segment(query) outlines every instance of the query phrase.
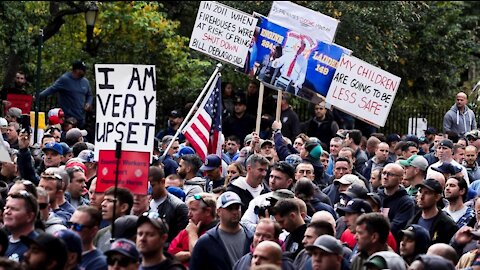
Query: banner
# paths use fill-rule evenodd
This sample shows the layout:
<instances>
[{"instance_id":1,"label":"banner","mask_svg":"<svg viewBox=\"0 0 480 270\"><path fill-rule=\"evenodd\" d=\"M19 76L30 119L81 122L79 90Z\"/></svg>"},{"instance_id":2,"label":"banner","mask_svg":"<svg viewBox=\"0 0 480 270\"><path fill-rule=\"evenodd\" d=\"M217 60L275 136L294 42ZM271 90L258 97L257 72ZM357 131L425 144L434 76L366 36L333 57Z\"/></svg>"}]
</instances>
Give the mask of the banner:
<instances>
[{"instance_id":1,"label":"banner","mask_svg":"<svg viewBox=\"0 0 480 270\"><path fill-rule=\"evenodd\" d=\"M11 104L10 108L11 107L16 107L21 109L23 115L24 114L29 114L32 108L33 97L32 95L24 94L7 94L7 99Z\"/></svg>"},{"instance_id":2,"label":"banner","mask_svg":"<svg viewBox=\"0 0 480 270\"><path fill-rule=\"evenodd\" d=\"M122 142L122 159L131 162L139 162L134 164L125 162L120 163L119 171L137 172L142 188L135 191L140 194L147 194L148 168L153 150L156 116L156 82L155 65L105 64L95 65L96 91L96 115L95 156L98 161L98 170L97 174L99 182L110 180L111 166L116 164L115 155L110 152L115 152L117 140ZM118 175L121 181L136 181L127 174ZM131 159L126 157L142 156L142 159ZM140 175L139 172L145 172L147 169L147 174ZM143 159L148 155L148 163ZM137 154L126 154L130 152Z\"/></svg>"},{"instance_id":3,"label":"banner","mask_svg":"<svg viewBox=\"0 0 480 270\"><path fill-rule=\"evenodd\" d=\"M266 18L259 18L260 22L258 36L255 37L255 44L254 44L256 59L248 69L251 70L250 76L255 76L268 87L289 92L314 103L318 103L323 100L327 93L335 71L338 62L343 54L350 54L351 51L335 44L328 44L311 37L286 28L273 23Z\"/></svg>"},{"instance_id":4,"label":"banner","mask_svg":"<svg viewBox=\"0 0 480 270\"><path fill-rule=\"evenodd\" d=\"M274 1L269 14L268 17L270 21L288 28L302 34L310 35L313 39L329 43L333 42L339 21L326 15L288 1Z\"/></svg>"},{"instance_id":5,"label":"banner","mask_svg":"<svg viewBox=\"0 0 480 270\"><path fill-rule=\"evenodd\" d=\"M190 40L189 47L193 49L201 52L219 60L232 64L239 67L244 67L245 63L252 39L257 21L253 16L214 1L201 1L194 27Z\"/></svg>"},{"instance_id":6,"label":"banner","mask_svg":"<svg viewBox=\"0 0 480 270\"><path fill-rule=\"evenodd\" d=\"M378 127L384 126L399 86L401 78L387 72L377 67L371 65L353 56L344 55L340 61L337 68L326 99L326 102L358 118Z\"/></svg>"}]
</instances>

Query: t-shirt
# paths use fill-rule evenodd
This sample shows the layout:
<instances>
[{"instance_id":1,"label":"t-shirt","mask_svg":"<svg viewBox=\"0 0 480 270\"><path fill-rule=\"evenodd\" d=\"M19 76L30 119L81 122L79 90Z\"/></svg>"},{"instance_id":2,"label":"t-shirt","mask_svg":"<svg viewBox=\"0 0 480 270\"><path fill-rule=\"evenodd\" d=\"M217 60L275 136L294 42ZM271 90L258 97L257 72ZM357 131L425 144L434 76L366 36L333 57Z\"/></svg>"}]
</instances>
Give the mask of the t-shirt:
<instances>
[{"instance_id":1,"label":"t-shirt","mask_svg":"<svg viewBox=\"0 0 480 270\"><path fill-rule=\"evenodd\" d=\"M422 226L424 228L428 231L432 228L434 219L436 218L434 217L433 217L429 219L424 219L423 217L420 217L419 221L418 219L418 225Z\"/></svg>"},{"instance_id":2,"label":"t-shirt","mask_svg":"<svg viewBox=\"0 0 480 270\"><path fill-rule=\"evenodd\" d=\"M443 211L444 211L450 215L455 222L456 224L460 218L466 213L468 207L464 205L463 208L460 209L456 211L451 211L448 206L443 209Z\"/></svg>"},{"instance_id":3,"label":"t-shirt","mask_svg":"<svg viewBox=\"0 0 480 270\"><path fill-rule=\"evenodd\" d=\"M160 205L166 200L167 196L164 197L160 198L155 200L155 199L150 200L150 209L152 209L152 211L159 211L157 210L159 205Z\"/></svg>"},{"instance_id":4,"label":"t-shirt","mask_svg":"<svg viewBox=\"0 0 480 270\"><path fill-rule=\"evenodd\" d=\"M231 262L231 266L233 266L244 254L244 247L246 243L247 239L247 237L243 229L242 229L237 232L233 234L228 233L223 231L220 228L218 231L221 239L226 248L229 258Z\"/></svg>"},{"instance_id":5,"label":"t-shirt","mask_svg":"<svg viewBox=\"0 0 480 270\"><path fill-rule=\"evenodd\" d=\"M186 269L183 265L167 257L165 260L158 264L152 266L144 267L146 266L141 266L140 265L139 270L182 270Z\"/></svg>"},{"instance_id":6,"label":"t-shirt","mask_svg":"<svg viewBox=\"0 0 480 270\"><path fill-rule=\"evenodd\" d=\"M24 259L24 253L28 250L28 246L19 240L21 239L15 240L13 240L11 234L9 237L9 244L4 256L5 257L6 257L10 260L18 262L22 262ZM33 239L39 235L36 231L33 231L26 236Z\"/></svg>"},{"instance_id":7,"label":"t-shirt","mask_svg":"<svg viewBox=\"0 0 480 270\"><path fill-rule=\"evenodd\" d=\"M108 269L106 258L101 252L95 249L89 251L87 251L82 254L82 259L78 267L82 270L104 270Z\"/></svg>"}]
</instances>

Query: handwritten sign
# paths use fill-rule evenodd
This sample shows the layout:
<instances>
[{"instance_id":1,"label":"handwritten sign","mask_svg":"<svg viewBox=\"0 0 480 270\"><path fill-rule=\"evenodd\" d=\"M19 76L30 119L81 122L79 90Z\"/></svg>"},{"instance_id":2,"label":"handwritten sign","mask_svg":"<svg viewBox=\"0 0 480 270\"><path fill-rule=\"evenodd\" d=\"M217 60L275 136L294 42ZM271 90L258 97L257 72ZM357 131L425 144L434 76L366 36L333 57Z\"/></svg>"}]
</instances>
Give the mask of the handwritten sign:
<instances>
[{"instance_id":1,"label":"handwritten sign","mask_svg":"<svg viewBox=\"0 0 480 270\"><path fill-rule=\"evenodd\" d=\"M269 20L283 26L300 33L308 35L317 40L332 43L334 39L336 31L339 21L333 18L323 14L293 3L288 1L274 1L268 16Z\"/></svg>"},{"instance_id":2,"label":"handwritten sign","mask_svg":"<svg viewBox=\"0 0 480 270\"><path fill-rule=\"evenodd\" d=\"M381 69L371 65L353 56L343 55L339 62L326 98L326 102L356 117L368 122L373 125L382 127L384 126L396 94L401 80L402 79Z\"/></svg>"},{"instance_id":3,"label":"handwritten sign","mask_svg":"<svg viewBox=\"0 0 480 270\"><path fill-rule=\"evenodd\" d=\"M105 64L95 65L96 87L96 102L97 106L96 113L95 155L99 161L97 175L99 183L107 184L111 180L112 168L116 163L114 152L117 140L122 142L122 162L118 170L119 174L119 180L129 185L123 186L129 188L142 187L142 192L137 194L145 194L147 186L149 161L153 151L156 114L156 83L155 66L151 65ZM132 179L130 174L120 173L124 170L134 173L137 177ZM143 157L131 159L132 154L126 153L138 153L133 155ZM138 162L133 168L130 162ZM141 185L134 180L142 181Z\"/></svg>"},{"instance_id":4,"label":"handwritten sign","mask_svg":"<svg viewBox=\"0 0 480 270\"><path fill-rule=\"evenodd\" d=\"M195 50L199 51L219 60L232 64L239 67L243 67L248 53L257 22L257 19L252 16L222 4L212 1L201 1L196 20L190 41L189 47Z\"/></svg>"}]
</instances>

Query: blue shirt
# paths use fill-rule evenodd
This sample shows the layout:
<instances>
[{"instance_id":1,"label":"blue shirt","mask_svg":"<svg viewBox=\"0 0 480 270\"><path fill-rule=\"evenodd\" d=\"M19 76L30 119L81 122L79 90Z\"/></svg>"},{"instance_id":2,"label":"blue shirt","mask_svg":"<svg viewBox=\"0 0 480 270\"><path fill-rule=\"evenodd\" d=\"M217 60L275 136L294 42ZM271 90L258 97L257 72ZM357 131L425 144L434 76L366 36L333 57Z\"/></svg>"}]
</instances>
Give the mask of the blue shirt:
<instances>
[{"instance_id":1,"label":"blue shirt","mask_svg":"<svg viewBox=\"0 0 480 270\"><path fill-rule=\"evenodd\" d=\"M84 253L82 256L82 259L78 267L82 270L107 270L108 266L107 267L106 257L101 252L96 249Z\"/></svg>"},{"instance_id":2,"label":"blue shirt","mask_svg":"<svg viewBox=\"0 0 480 270\"><path fill-rule=\"evenodd\" d=\"M26 245L22 242L20 240L16 241L12 239L12 236L9 236L9 244L4 256L5 257L6 257L10 260L21 262L24 260L24 253L28 250L28 246ZM33 239L39 235L36 231L33 231L26 236Z\"/></svg>"}]
</instances>

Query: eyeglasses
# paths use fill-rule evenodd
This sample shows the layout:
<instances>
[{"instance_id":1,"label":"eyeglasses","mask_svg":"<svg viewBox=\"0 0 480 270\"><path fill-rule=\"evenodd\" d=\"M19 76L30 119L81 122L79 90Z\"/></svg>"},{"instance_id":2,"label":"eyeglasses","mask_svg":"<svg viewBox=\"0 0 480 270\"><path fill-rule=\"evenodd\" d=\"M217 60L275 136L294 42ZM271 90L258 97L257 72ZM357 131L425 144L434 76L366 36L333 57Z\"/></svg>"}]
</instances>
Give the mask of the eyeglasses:
<instances>
[{"instance_id":1,"label":"eyeglasses","mask_svg":"<svg viewBox=\"0 0 480 270\"><path fill-rule=\"evenodd\" d=\"M75 231L79 232L82 231L83 228L90 228L94 227L90 225L85 225L71 222L67 222L67 226Z\"/></svg>"},{"instance_id":2,"label":"eyeglasses","mask_svg":"<svg viewBox=\"0 0 480 270\"><path fill-rule=\"evenodd\" d=\"M390 172L387 172L383 171L382 174L382 176L390 177L394 176L397 177L401 177L402 175L395 174Z\"/></svg>"},{"instance_id":3,"label":"eyeglasses","mask_svg":"<svg viewBox=\"0 0 480 270\"><path fill-rule=\"evenodd\" d=\"M39 209L42 210L46 209L48 207L48 203L39 203Z\"/></svg>"},{"instance_id":4,"label":"eyeglasses","mask_svg":"<svg viewBox=\"0 0 480 270\"><path fill-rule=\"evenodd\" d=\"M119 267L126 267L130 264L135 262L133 260L129 258L124 256L120 257L114 257L108 256L107 259L107 263L109 266L113 266L117 263Z\"/></svg>"}]
</instances>

